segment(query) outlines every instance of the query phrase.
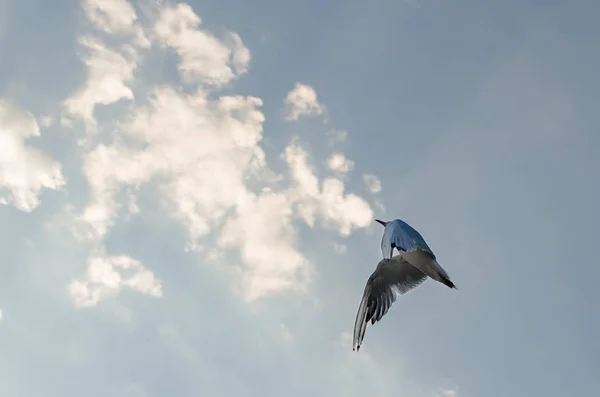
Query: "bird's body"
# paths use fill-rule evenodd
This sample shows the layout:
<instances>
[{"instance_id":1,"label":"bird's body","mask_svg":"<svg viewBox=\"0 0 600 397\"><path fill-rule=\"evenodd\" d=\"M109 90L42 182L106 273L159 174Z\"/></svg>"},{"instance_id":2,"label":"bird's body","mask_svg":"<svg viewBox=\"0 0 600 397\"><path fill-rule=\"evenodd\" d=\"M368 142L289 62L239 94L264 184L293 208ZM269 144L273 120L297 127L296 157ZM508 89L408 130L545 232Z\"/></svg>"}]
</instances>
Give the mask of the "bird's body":
<instances>
[{"instance_id":1,"label":"bird's body","mask_svg":"<svg viewBox=\"0 0 600 397\"><path fill-rule=\"evenodd\" d=\"M376 219L376 221L385 227L381 242L381 248L383 257L388 259L392 258L394 248L411 264L428 276L446 285L451 288L456 288L450 279L448 274L437 261L436 257L432 250L418 231L404 221L397 219L387 222Z\"/></svg>"},{"instance_id":2,"label":"bird's body","mask_svg":"<svg viewBox=\"0 0 600 397\"><path fill-rule=\"evenodd\" d=\"M415 251L423 251L429 253L435 260L435 255L420 233L407 223L399 219L388 222L377 220L376 221L384 226L384 231L381 242L381 249L384 258L390 259L393 254L393 249L396 248L399 252L404 251L408 252Z\"/></svg>"},{"instance_id":3,"label":"bird's body","mask_svg":"<svg viewBox=\"0 0 600 397\"><path fill-rule=\"evenodd\" d=\"M384 316L395 301L398 294L404 294L422 283L429 277L451 288L457 289L448 274L438 262L435 255L419 232L400 219L397 219L389 222L377 221L385 227L381 243L383 258L367 281L355 321L353 341L353 350L359 350L365 334L368 323L374 324ZM400 254L393 256L394 247Z\"/></svg>"}]
</instances>

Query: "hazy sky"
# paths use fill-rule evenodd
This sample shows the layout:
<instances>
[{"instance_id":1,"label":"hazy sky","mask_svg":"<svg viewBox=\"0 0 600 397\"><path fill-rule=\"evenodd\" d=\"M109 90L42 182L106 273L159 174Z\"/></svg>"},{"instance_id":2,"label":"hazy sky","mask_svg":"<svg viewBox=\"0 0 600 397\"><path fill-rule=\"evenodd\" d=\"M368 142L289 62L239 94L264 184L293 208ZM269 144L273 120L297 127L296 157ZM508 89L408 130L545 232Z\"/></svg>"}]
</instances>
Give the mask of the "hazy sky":
<instances>
[{"instance_id":1,"label":"hazy sky","mask_svg":"<svg viewBox=\"0 0 600 397\"><path fill-rule=\"evenodd\" d=\"M599 265L594 250L599 217L600 69L598 1L342 1L210 0L179 3L156 0L0 0L0 395L8 397L276 396L543 397L597 394L600 387ZM398 299L381 323L369 328L360 353L352 352L351 331L365 282L379 260L382 228L372 218L403 218L422 233L459 289L451 290L431 280Z\"/></svg>"}]
</instances>

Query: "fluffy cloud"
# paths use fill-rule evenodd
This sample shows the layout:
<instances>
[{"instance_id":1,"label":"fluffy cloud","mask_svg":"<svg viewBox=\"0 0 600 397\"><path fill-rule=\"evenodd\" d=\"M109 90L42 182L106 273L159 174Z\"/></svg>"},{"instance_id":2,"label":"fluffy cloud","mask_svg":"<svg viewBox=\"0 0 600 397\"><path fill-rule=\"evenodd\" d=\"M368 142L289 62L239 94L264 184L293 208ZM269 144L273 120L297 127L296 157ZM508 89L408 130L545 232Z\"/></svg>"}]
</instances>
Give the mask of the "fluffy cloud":
<instances>
[{"instance_id":1,"label":"fluffy cloud","mask_svg":"<svg viewBox=\"0 0 600 397\"><path fill-rule=\"evenodd\" d=\"M243 44L239 36L234 33L228 33L225 40L220 40L208 32L197 28L201 23L201 18L195 14L192 8L186 4L163 6L154 27L154 33L162 46L168 46L175 49L181 60L178 67L186 83L199 81L208 84L219 86L226 84L239 75L246 73L250 59L250 52Z\"/></svg>"},{"instance_id":2,"label":"fluffy cloud","mask_svg":"<svg viewBox=\"0 0 600 397\"><path fill-rule=\"evenodd\" d=\"M372 174L364 174L363 177L364 182L367 186L370 192L375 194L380 192L382 188L381 183L381 182L377 176Z\"/></svg>"},{"instance_id":3,"label":"fluffy cloud","mask_svg":"<svg viewBox=\"0 0 600 397\"><path fill-rule=\"evenodd\" d=\"M160 281L156 279L153 273L147 269L138 261L127 256L114 256L110 257L97 257L93 258L89 261L87 270L85 274L81 279L73 280L69 286L68 290L76 307L85 307L94 306L101 300L107 296L117 294L122 288L128 288L143 294L158 297L162 296L162 287Z\"/></svg>"},{"instance_id":4,"label":"fluffy cloud","mask_svg":"<svg viewBox=\"0 0 600 397\"><path fill-rule=\"evenodd\" d=\"M156 176L161 178L159 189L174 218L183 222L187 226L190 240L194 241L208 234L230 209L237 209L237 221L241 226L235 227L220 240L223 247L240 246L248 271L250 297L258 297L262 293L289 285L296 270L307 262L294 247L290 226L285 227L286 202L279 202L279 222L263 222L270 214L265 205L277 204L278 198L263 196L256 198L246 185L248 176L258 178L265 169L264 154L258 144L262 136L263 115L258 109L262 102L257 98L224 96L210 101L202 88L192 94L186 94L163 86L155 90L148 106L137 108L123 125L122 135L145 149L136 149L117 143L110 145L98 145L84 156L84 173L92 189L92 199L82 214L82 219L92 227L95 238L102 238L113 223L117 211L116 194L120 189L146 183ZM255 241L257 234L250 232L253 224L265 225L261 240ZM288 259L287 265L279 267L279 274L269 256ZM287 234L278 229L279 225L287 230Z\"/></svg>"},{"instance_id":5,"label":"fluffy cloud","mask_svg":"<svg viewBox=\"0 0 600 397\"><path fill-rule=\"evenodd\" d=\"M63 102L62 124L73 127L73 120L82 120L87 131L100 133L82 145L82 173L89 186L89 201L74 217L72 228L77 237L90 240L96 248L103 250L104 239L124 211L127 218L143 212L145 207L137 201L137 193L144 184L155 190L167 216L185 226L188 238L186 250L192 250L212 261L221 261L227 253L240 255L236 267L243 298L250 301L284 291L304 291L309 287L315 267L298 249L297 221L301 220L313 228L317 224L344 237L356 230L370 225L373 212L368 202L347 190L346 183L337 177L320 178L307 150L295 137L285 149L283 158L288 168L286 178L270 170L262 146L264 117L261 99L253 96L219 95L218 90L248 71L251 54L237 34L229 31L220 38L201 28L201 18L186 4L157 4L140 18L126 0L85 0L83 4L84 13L97 33L85 32L79 39L87 75L85 82ZM58 164L25 146L16 138L40 133L34 117L29 116L16 130L2 129L2 136L11 137L13 144L0 146L0 154L13 147L19 148L20 160L14 160L8 173L6 156L2 156L2 184L12 192L14 202L24 210L37 206L37 195L42 187L55 189L64 184ZM93 306L103 297L127 287L160 297L160 283L138 262L125 256L103 257L91 259L86 274L68 287L76 306ZM135 72L144 62L143 50L150 45L141 36L159 45L155 49L175 50L182 88L167 84L154 86L140 76L134 81ZM285 100L290 120L296 120L302 115L320 115L325 110L312 87L298 83ZM111 120L110 134L95 114L96 106L114 104L128 100L123 119ZM340 178L355 166L343 153L336 152L325 162ZM29 180L20 186L15 180L16 170L26 162L40 167L28 167ZM138 272L128 278L121 273L132 268ZM117 41L104 39L105 35L119 37ZM336 139L346 139L345 132ZM144 36L142 26L148 29Z\"/></svg>"},{"instance_id":6,"label":"fluffy cloud","mask_svg":"<svg viewBox=\"0 0 600 397\"><path fill-rule=\"evenodd\" d=\"M188 226L192 240L208 233L213 222L219 219L247 193L245 178L254 171L259 172L264 166L264 154L257 144L262 136L262 122L265 118L258 109L262 102L256 97L222 97L214 101L207 99L206 92L199 90L193 94L185 94L172 88L163 87L155 90L148 106L137 108L123 125L122 134L132 142L145 148L140 150L117 143L110 145L99 145L85 155L84 173L92 187L93 199L85 211L84 218L92 224L98 236L102 238L115 214L114 195L122 186L143 184L156 176L164 177L160 189L171 206L174 215Z\"/></svg>"},{"instance_id":7,"label":"fluffy cloud","mask_svg":"<svg viewBox=\"0 0 600 397\"><path fill-rule=\"evenodd\" d=\"M324 110L324 106L319 103L317 95L314 89L310 86L297 82L293 90L288 93L285 99L286 115L286 119L291 120L297 120L302 116L317 116L322 114Z\"/></svg>"},{"instance_id":8,"label":"fluffy cloud","mask_svg":"<svg viewBox=\"0 0 600 397\"><path fill-rule=\"evenodd\" d=\"M201 20L187 4L165 5L156 10L156 20L146 23L154 28L150 37L164 47L173 48L178 55L181 78L186 83L199 83L194 89L184 90L165 85L154 87L146 103L137 98L138 105L131 106L125 119L120 121L113 141L106 141L86 149L83 155L83 173L90 187L91 198L78 218L87 226L87 237L100 242L116 222L120 208L127 207L130 215L144 210L137 204L136 190L153 180L169 216L185 225L189 238L187 249L199 252L212 260L220 260L223 251L232 250L239 253L243 296L248 302L281 291L304 291L309 284L315 268L298 249L294 219L300 218L312 227L318 217L327 228L347 237L354 229L368 226L373 215L369 204L359 196L345 192L345 183L337 178L319 179L313 166L309 165L307 152L294 139L284 152L292 184L286 188L280 185L281 178L270 169L261 146L265 116L261 111L262 99L250 96L216 95L214 89L224 85L246 72L251 55L236 33L230 33L222 40L199 28ZM139 59L106 47L100 41L84 41L93 51L84 58L90 72L86 86L66 101L67 111L94 125L93 110L96 104L106 104L135 97L134 91L128 86ZM322 113L322 108L312 87L298 84L285 101L295 115ZM94 302L99 291L108 291L110 287L92 288L75 281L69 289L79 297L77 302ZM339 152L330 157L329 165L343 174L353 167L353 162ZM121 21L106 23L115 31L135 23L131 13L124 13ZM118 193L127 190L128 203L124 206L117 202ZM204 239L213 239L213 249L206 249Z\"/></svg>"},{"instance_id":9,"label":"fluffy cloud","mask_svg":"<svg viewBox=\"0 0 600 397\"><path fill-rule=\"evenodd\" d=\"M87 72L87 81L63 103L64 110L62 118L63 125L69 126L74 119L82 119L88 129L93 131L97 125L94 115L95 105L107 105L115 103L121 100L133 100L134 96L131 86L135 72L141 57L140 51L149 47L151 43L144 32L134 8L127 0L83 0L82 6L87 19L98 29L107 34L115 36L125 36L127 43L119 47L109 48L98 36L87 33L78 39L83 52L82 60L86 66Z\"/></svg>"},{"instance_id":10,"label":"fluffy cloud","mask_svg":"<svg viewBox=\"0 0 600 397\"><path fill-rule=\"evenodd\" d=\"M79 42L84 49L85 54L82 59L86 66L88 75L86 83L64 102L65 113L62 124L69 125L71 119L82 119L88 128L93 129L97 124L94 115L95 105L108 105L124 99L131 100L135 97L128 83L132 80L134 71L137 66L134 52L127 53L107 48L101 41L90 36L80 38Z\"/></svg>"},{"instance_id":11,"label":"fluffy cloud","mask_svg":"<svg viewBox=\"0 0 600 397\"><path fill-rule=\"evenodd\" d=\"M13 205L20 210L29 212L35 209L39 204L39 196L42 189L48 189L55 190L61 188L66 182L62 174L60 164L37 150L26 145L26 140L32 138L40 136L40 128L35 118L31 113L20 108L8 101L0 99L0 203Z\"/></svg>"},{"instance_id":12,"label":"fluffy cloud","mask_svg":"<svg viewBox=\"0 0 600 397\"><path fill-rule=\"evenodd\" d=\"M137 18L134 8L127 0L84 0L82 5L88 19L95 24L103 29L108 33L120 33L125 32L132 28Z\"/></svg>"},{"instance_id":13,"label":"fluffy cloud","mask_svg":"<svg viewBox=\"0 0 600 397\"><path fill-rule=\"evenodd\" d=\"M228 220L221 233L220 244L227 246L239 246L247 275L245 298L250 301L257 299L270 293L285 290L300 291L304 289L309 281L312 267L308 260L296 249L296 239L295 232L292 222L292 211L291 204L285 194L268 191L257 196L250 195L238 205L236 215Z\"/></svg>"},{"instance_id":14,"label":"fluffy cloud","mask_svg":"<svg viewBox=\"0 0 600 397\"><path fill-rule=\"evenodd\" d=\"M138 23L138 19L134 7L126 0L83 0L82 5L86 16L91 23L97 28L106 33L110 34L133 35L135 44L141 47L149 47L150 43L143 31L142 27Z\"/></svg>"},{"instance_id":15,"label":"fluffy cloud","mask_svg":"<svg viewBox=\"0 0 600 397\"><path fill-rule=\"evenodd\" d=\"M156 89L148 106L138 108L122 126L122 135L142 149L134 149L123 144L99 145L84 156L84 173L92 189L92 198L81 217L90 225L96 238L102 238L114 221L117 209L116 192L125 187L134 187L160 176L159 190L174 219L182 221L187 227L191 245L214 230L232 209L236 212L226 220L219 238L219 246L223 248L239 248L244 272L245 298L252 300L281 290L305 288L310 279L311 265L296 247L295 230L292 221L294 207L298 209L301 218L312 226L318 215L329 228L338 230L341 235L347 236L356 228L367 227L372 217L372 210L365 200L354 194L345 194L343 181L335 178L327 178L321 183L307 160L307 152L293 142L286 148L285 155L294 184L291 188L278 191L262 190L257 195L249 185L249 181L264 187L272 185L269 170L260 145L264 116L260 111L261 100L253 97L224 96L211 101L201 88L191 95L166 87Z\"/></svg>"},{"instance_id":16,"label":"fluffy cloud","mask_svg":"<svg viewBox=\"0 0 600 397\"><path fill-rule=\"evenodd\" d=\"M347 173L354 168L354 161L350 160L342 153L333 153L327 161L328 167L333 171L343 174Z\"/></svg>"},{"instance_id":17,"label":"fluffy cloud","mask_svg":"<svg viewBox=\"0 0 600 397\"><path fill-rule=\"evenodd\" d=\"M300 215L309 226L313 227L317 215L321 217L326 227L337 229L340 235L345 236L350 235L353 229L366 227L370 224L373 214L371 207L363 198L352 193L345 194L345 187L344 182L337 178L325 178L320 186L319 181L314 170L308 162L308 153L298 145L292 143L284 150L284 157L290 169L291 178L296 184L295 192Z\"/></svg>"}]
</instances>

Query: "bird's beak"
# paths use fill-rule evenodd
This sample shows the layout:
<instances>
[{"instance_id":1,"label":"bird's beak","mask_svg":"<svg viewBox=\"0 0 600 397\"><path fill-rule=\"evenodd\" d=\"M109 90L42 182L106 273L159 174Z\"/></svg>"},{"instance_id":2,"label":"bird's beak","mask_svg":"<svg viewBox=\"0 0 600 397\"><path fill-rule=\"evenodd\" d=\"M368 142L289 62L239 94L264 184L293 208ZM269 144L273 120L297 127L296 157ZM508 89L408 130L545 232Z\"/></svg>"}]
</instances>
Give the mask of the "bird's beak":
<instances>
[{"instance_id":1,"label":"bird's beak","mask_svg":"<svg viewBox=\"0 0 600 397\"><path fill-rule=\"evenodd\" d=\"M375 219L375 221L379 223L385 227L386 226L388 222L385 222L378 219Z\"/></svg>"}]
</instances>

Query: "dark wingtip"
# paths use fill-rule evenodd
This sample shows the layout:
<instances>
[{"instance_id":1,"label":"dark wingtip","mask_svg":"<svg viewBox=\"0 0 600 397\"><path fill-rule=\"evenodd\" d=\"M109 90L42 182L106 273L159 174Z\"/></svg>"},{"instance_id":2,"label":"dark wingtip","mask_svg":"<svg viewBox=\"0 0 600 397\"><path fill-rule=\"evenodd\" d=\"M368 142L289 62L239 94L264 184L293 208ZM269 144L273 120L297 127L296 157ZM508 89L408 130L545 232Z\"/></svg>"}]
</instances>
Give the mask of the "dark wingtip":
<instances>
[{"instance_id":1,"label":"dark wingtip","mask_svg":"<svg viewBox=\"0 0 600 397\"><path fill-rule=\"evenodd\" d=\"M443 279L443 284L447 286L452 289L458 289L452 281L446 278Z\"/></svg>"}]
</instances>

